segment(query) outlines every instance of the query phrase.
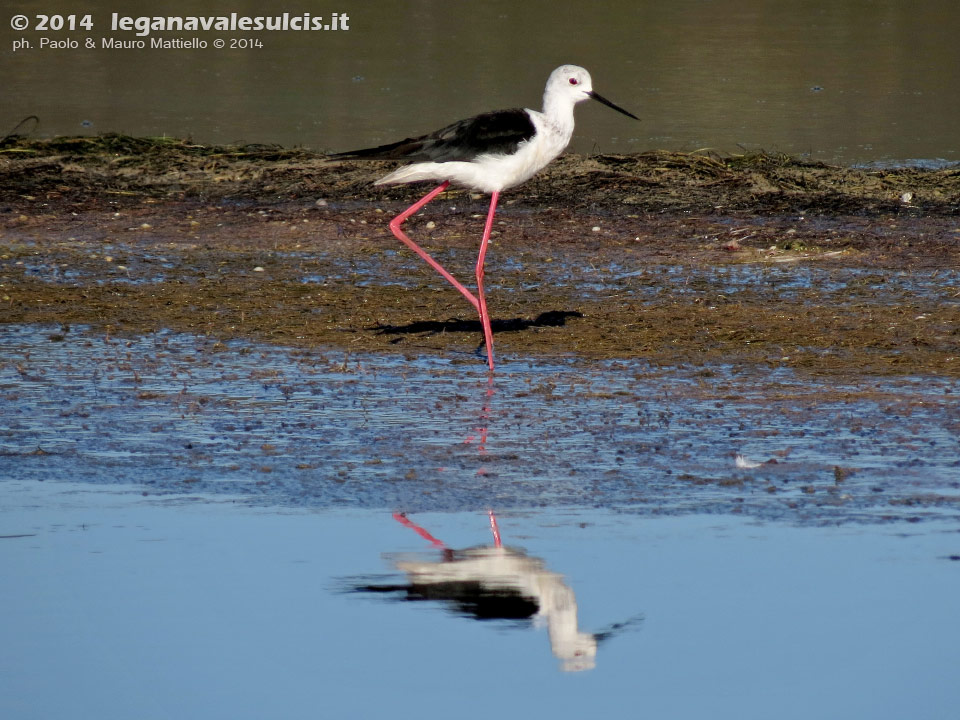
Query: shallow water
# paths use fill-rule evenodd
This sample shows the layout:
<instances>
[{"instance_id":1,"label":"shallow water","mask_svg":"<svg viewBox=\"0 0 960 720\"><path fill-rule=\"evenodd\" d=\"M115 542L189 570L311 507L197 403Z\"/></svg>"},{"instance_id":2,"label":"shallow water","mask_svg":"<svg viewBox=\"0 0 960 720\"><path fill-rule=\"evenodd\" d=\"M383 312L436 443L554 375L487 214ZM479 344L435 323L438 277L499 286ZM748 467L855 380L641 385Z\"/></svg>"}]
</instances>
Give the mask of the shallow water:
<instances>
[{"instance_id":1,"label":"shallow water","mask_svg":"<svg viewBox=\"0 0 960 720\"><path fill-rule=\"evenodd\" d=\"M813 0L772 5L758 0L678 0L668 3L513 2L493 0L466 10L458 3L369 3L340 0L335 9L238 0L228 11L257 16L310 11L315 16L337 12L350 18L349 31L248 33L184 32L153 33L157 38L199 38L212 45L206 49L157 50L124 50L102 49L101 37L135 40L136 34L110 31L110 14L154 16L160 12L152 2L127 2L123 9L95 0L81 8L52 8L35 0L16 2L16 13L92 13L95 27L89 32L14 32L6 21L2 26L4 103L0 110L0 132L5 133L28 114L40 117L39 136L121 132L139 135L189 136L201 142L274 142L335 151L370 146L434 130L460 118L488 110L521 106L539 108L546 76L556 65L573 62L591 70L598 91L643 118L639 124L599 106L580 109L572 149L581 153L713 149L724 152L764 149L836 162L941 164L960 160L955 127L960 105L957 92L960 52L954 38L960 7L953 1L851 0L841 3ZM36 44L42 37L79 40L80 49L11 51L13 40L26 39ZM228 12L209 3L173 3L163 6L162 16ZM211 43L251 37L263 47L215 50ZM88 36L98 47L81 47Z\"/></svg>"},{"instance_id":2,"label":"shallow water","mask_svg":"<svg viewBox=\"0 0 960 720\"><path fill-rule=\"evenodd\" d=\"M960 306L960 271L951 267L887 267L889 261L873 266L856 266L853 251L790 246L790 230L776 241L781 246L776 252L751 254L748 259L733 255L710 258L710 262L696 262L698 249L688 248L669 258L653 257L636 258L632 247L610 259L610 253L599 253L588 243L559 245L554 255L527 248L495 245L487 257L488 288L505 295L546 287L575 287L579 296L587 300L618 298L661 303L665 297L702 297L704 301L741 301L775 292L778 299L818 305L850 302L887 304L905 299L934 302L938 307ZM130 241L111 237L106 240L95 234L85 237L71 228L74 234L51 247L49 237L11 231L6 240L19 254L9 268L23 271L26 278L67 286L159 283L208 277L213 268L198 263L193 243L137 239ZM425 276L423 262L411 253L377 246L346 253L320 246L307 251L257 250L233 251L230 266L216 266L216 274L252 275L258 267L270 276L273 268L283 268L292 281L312 285L325 285L344 281L355 287L398 285L408 287L423 286ZM470 270L476 259L476 248L446 245L431 249L436 259L445 266ZM685 242L716 246L722 244L715 229L708 236L690 238L690 230L683 228ZM808 225L823 226L831 233L842 232L845 222L820 219ZM743 224L740 229L749 233L749 225Z\"/></svg>"},{"instance_id":3,"label":"shallow water","mask_svg":"<svg viewBox=\"0 0 960 720\"><path fill-rule=\"evenodd\" d=\"M89 717L112 718L415 717L444 714L455 706L457 716L618 717L626 707L639 716L689 718L919 717L946 720L954 715L960 692L956 683L960 538L956 520L813 528L717 516L647 517L581 507L503 513L498 522L505 544L542 564L541 579L565 587L580 634L600 640L594 651L578 657L579 672L563 672L554 616L485 620L445 599L406 602L404 591L370 593L368 587L410 584L395 565L402 558L440 564L444 554L382 510L251 508L228 496L143 498L138 493L84 484L7 479L0 484L0 561L4 570L3 612L0 618L0 715L11 718ZM485 512L415 514L408 519L453 549L491 544Z\"/></svg>"},{"instance_id":4,"label":"shallow water","mask_svg":"<svg viewBox=\"0 0 960 720\"><path fill-rule=\"evenodd\" d=\"M444 357L301 351L164 332L142 337L113 337L79 327L2 326L0 388L6 422L0 431L0 476L31 480L68 480L105 484L132 483L154 493L193 491L245 496L250 503L289 507L366 507L416 512L597 505L637 514L732 513L811 524L960 517L960 418L955 380L936 378L810 377L784 369L761 371L731 367L653 367L641 361L584 362L573 359L501 359L492 381L477 356L452 353Z\"/></svg>"},{"instance_id":5,"label":"shallow water","mask_svg":"<svg viewBox=\"0 0 960 720\"><path fill-rule=\"evenodd\" d=\"M768 260L725 265L655 264L636 269L636 262L597 264L576 259L541 264L535 279L525 280L529 273L523 262L529 258L503 256L488 263L491 271L505 287L496 287L499 293L523 292L543 286L575 286L584 299L629 298L645 303L662 301L664 297L704 296L716 300L734 301L775 289L778 297L803 302L842 302L859 290L884 290L886 294L871 293L857 298L862 302L883 302L891 295L907 295L919 301L935 301L942 306L960 304L960 271L946 268L935 272L805 265L788 256L782 263ZM106 262L95 267L71 263L45 262L40 259L18 261L26 277L64 285L129 283L138 284L166 282L189 271L175 252L157 257L120 244L104 247L96 256L123 253L123 262ZM419 262L395 259L396 251L386 250L376 254L324 263L324 274L305 273L299 280L304 283L322 285L345 280L356 286L411 286L422 280L424 270ZM444 263L467 267L476 259L468 249L448 248L434 254ZM273 252L270 261L296 263L308 257L305 253ZM389 258L390 274L383 272L384 258Z\"/></svg>"},{"instance_id":6,"label":"shallow water","mask_svg":"<svg viewBox=\"0 0 960 720\"><path fill-rule=\"evenodd\" d=\"M166 332L144 337L113 337L93 329L3 325L0 329L0 564L5 569L0 630L0 716L22 718L75 716L104 718L411 717L457 709L458 717L489 717L491 711L565 718L621 715L624 707L656 717L951 717L957 703L960 482L957 382L934 378L809 377L783 370L649 367L643 363L501 358L492 383L478 358L308 352ZM495 549L488 516L493 509L505 549Z\"/></svg>"}]
</instances>

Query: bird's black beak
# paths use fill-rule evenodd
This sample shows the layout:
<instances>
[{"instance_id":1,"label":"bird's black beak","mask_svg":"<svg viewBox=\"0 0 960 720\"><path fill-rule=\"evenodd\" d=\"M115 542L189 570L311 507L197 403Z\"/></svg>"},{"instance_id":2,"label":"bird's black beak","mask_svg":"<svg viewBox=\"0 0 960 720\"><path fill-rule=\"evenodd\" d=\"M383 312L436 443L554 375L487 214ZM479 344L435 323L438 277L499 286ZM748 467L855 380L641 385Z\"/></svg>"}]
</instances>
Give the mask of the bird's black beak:
<instances>
[{"instance_id":1,"label":"bird's black beak","mask_svg":"<svg viewBox=\"0 0 960 720\"><path fill-rule=\"evenodd\" d=\"M627 111L601 96L597 93L593 91L586 93L593 99L629 117L639 121L640 119L631 113Z\"/></svg>"}]
</instances>

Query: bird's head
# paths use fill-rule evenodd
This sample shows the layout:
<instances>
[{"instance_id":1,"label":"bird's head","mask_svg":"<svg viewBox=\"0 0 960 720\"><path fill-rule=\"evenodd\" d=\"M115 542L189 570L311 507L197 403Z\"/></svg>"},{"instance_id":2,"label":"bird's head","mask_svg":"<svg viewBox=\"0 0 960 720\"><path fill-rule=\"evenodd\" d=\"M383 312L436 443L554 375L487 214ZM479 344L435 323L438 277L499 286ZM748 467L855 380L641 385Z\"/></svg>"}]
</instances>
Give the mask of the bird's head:
<instances>
[{"instance_id":1,"label":"bird's head","mask_svg":"<svg viewBox=\"0 0 960 720\"><path fill-rule=\"evenodd\" d=\"M545 95L551 95L565 97L575 104L588 99L593 99L629 117L639 120L636 116L602 97L593 90L591 77L588 71L581 67L573 65L563 65L554 70L547 81Z\"/></svg>"}]
</instances>

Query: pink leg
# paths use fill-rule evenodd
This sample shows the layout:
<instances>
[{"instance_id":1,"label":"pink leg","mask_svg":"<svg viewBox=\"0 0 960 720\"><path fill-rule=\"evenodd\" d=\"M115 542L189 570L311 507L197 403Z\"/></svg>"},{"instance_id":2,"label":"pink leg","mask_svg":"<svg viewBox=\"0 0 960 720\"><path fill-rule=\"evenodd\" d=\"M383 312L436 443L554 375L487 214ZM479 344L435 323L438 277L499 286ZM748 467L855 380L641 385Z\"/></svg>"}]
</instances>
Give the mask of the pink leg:
<instances>
[{"instance_id":1,"label":"pink leg","mask_svg":"<svg viewBox=\"0 0 960 720\"><path fill-rule=\"evenodd\" d=\"M488 358L489 369L493 372L494 366L493 343L493 336L483 288L484 266L485 258L499 195L499 191L494 191L491 195L491 200L476 267L478 308L483 329Z\"/></svg>"},{"instance_id":2,"label":"pink leg","mask_svg":"<svg viewBox=\"0 0 960 720\"><path fill-rule=\"evenodd\" d=\"M419 200L419 201L397 216L388 224L394 235L422 258L467 298L476 309L482 313L477 297L466 288L426 252L404 234L400 227L402 223L421 209L449 186L450 182L446 181Z\"/></svg>"},{"instance_id":3,"label":"pink leg","mask_svg":"<svg viewBox=\"0 0 960 720\"><path fill-rule=\"evenodd\" d=\"M495 514L492 510L488 511L491 529L494 539L495 547L499 548L502 547L501 539L499 530Z\"/></svg>"},{"instance_id":4,"label":"pink leg","mask_svg":"<svg viewBox=\"0 0 960 720\"><path fill-rule=\"evenodd\" d=\"M392 515L394 519L406 527L412 530L436 547L441 548L445 548L445 544L433 536L423 528L409 520L405 514L397 512Z\"/></svg>"}]
</instances>

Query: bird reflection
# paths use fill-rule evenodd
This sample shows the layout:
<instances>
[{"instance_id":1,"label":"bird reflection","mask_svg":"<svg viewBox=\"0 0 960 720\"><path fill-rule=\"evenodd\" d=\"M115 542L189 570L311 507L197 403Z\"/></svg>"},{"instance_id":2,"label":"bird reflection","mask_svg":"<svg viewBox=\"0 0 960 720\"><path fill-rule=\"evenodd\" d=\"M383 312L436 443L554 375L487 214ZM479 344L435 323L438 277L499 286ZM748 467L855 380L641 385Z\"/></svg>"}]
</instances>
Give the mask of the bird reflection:
<instances>
[{"instance_id":1,"label":"bird reflection","mask_svg":"<svg viewBox=\"0 0 960 720\"><path fill-rule=\"evenodd\" d=\"M502 620L527 621L546 626L552 651L565 671L591 670L595 665L598 643L621 629L638 622L639 618L613 625L606 632L590 633L579 630L575 595L562 576L547 569L543 560L527 555L522 549L503 546L495 514L491 511L489 515L494 544L458 550L450 548L403 514L397 513L393 517L439 549L439 557L427 560L401 556L392 557L395 567L406 575L407 582L399 584L365 584L353 588L359 592L393 595L404 601L433 601L442 603L458 614L480 620Z\"/></svg>"}]
</instances>

